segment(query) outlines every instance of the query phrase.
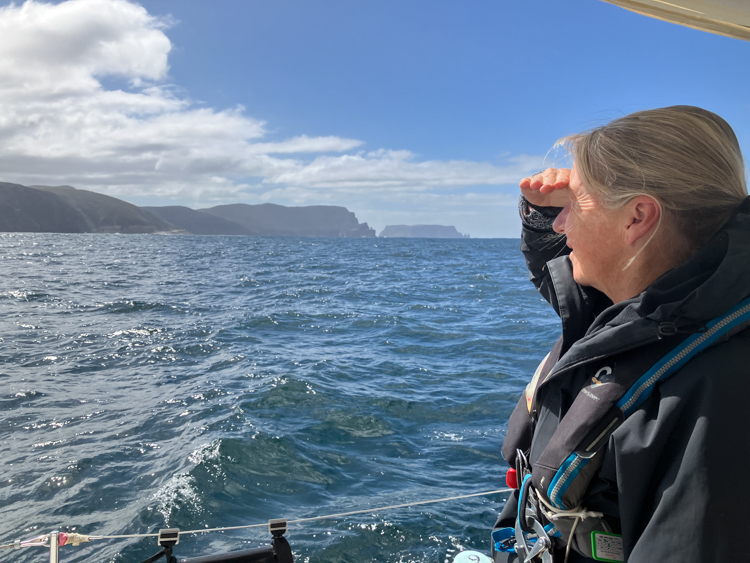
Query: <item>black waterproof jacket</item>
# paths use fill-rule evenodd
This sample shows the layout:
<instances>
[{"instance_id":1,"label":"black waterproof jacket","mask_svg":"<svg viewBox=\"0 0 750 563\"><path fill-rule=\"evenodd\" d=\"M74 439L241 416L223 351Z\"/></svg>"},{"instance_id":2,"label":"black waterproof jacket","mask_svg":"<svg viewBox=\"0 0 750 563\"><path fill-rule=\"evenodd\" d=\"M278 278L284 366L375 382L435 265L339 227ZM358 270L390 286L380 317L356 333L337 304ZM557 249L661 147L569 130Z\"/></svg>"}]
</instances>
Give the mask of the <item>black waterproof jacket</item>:
<instances>
[{"instance_id":1,"label":"black waterproof jacket","mask_svg":"<svg viewBox=\"0 0 750 563\"><path fill-rule=\"evenodd\" d=\"M583 507L604 513L608 522L622 533L626 558L631 562L750 561L750 330L737 330L689 361L684 367L657 387L651 396L610 437L601 467L584 497ZM698 331L707 322L721 315L750 295L750 197L731 221L703 248L686 262L662 275L638 297L613 305L601 292L575 284L564 238L523 227L522 246L534 285L561 316L563 341L561 356L539 390L537 409L529 456L533 466L578 393L606 362L626 362L660 339L660 327L675 326L681 334ZM511 496L495 527L514 526L517 500ZM515 561L515 555L496 554L496 561ZM568 561L594 561L573 553Z\"/></svg>"}]
</instances>

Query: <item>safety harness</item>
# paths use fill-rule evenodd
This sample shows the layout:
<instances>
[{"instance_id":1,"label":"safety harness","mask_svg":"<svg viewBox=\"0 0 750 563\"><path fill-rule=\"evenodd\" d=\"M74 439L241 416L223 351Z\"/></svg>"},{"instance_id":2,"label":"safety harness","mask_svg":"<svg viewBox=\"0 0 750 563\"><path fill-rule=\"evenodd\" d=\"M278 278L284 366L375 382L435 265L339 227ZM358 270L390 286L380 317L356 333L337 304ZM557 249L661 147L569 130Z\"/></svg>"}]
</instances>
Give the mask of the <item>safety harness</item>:
<instances>
[{"instance_id":1,"label":"safety harness","mask_svg":"<svg viewBox=\"0 0 750 563\"><path fill-rule=\"evenodd\" d=\"M503 455L511 466L508 479L510 485L514 479L519 489L517 519L514 527L496 529L492 533L494 550L500 552L515 552L524 563L537 562L552 563L554 549L570 549L588 557L604 561L624 561L622 538L614 533L601 513L589 511L581 506L582 499L600 466L610 436L653 392L657 384L669 378L700 352L750 325L750 297L726 313L685 336L673 323L662 323L659 328L660 339L640 349L637 354L610 357L578 394L559 424L546 447L532 467L526 459L534 432L537 390L553 374L562 346L562 337L540 365L510 419L506 439L503 445Z\"/></svg>"}]
</instances>

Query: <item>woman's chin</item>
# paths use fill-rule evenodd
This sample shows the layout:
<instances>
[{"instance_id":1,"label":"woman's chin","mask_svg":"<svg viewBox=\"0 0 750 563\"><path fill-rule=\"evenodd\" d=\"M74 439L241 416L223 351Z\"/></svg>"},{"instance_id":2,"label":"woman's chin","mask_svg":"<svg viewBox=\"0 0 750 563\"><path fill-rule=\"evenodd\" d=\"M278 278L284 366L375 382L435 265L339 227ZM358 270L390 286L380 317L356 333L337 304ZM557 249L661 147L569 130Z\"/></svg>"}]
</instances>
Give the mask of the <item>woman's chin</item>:
<instances>
[{"instance_id":1,"label":"woman's chin","mask_svg":"<svg viewBox=\"0 0 750 563\"><path fill-rule=\"evenodd\" d=\"M578 265L573 260L573 276L574 280L578 285L583 286L591 286L590 282L583 273Z\"/></svg>"},{"instance_id":2,"label":"woman's chin","mask_svg":"<svg viewBox=\"0 0 750 563\"><path fill-rule=\"evenodd\" d=\"M574 272L573 276L576 283L581 286L586 286L586 287L591 285L585 278L584 276L578 275Z\"/></svg>"}]
</instances>

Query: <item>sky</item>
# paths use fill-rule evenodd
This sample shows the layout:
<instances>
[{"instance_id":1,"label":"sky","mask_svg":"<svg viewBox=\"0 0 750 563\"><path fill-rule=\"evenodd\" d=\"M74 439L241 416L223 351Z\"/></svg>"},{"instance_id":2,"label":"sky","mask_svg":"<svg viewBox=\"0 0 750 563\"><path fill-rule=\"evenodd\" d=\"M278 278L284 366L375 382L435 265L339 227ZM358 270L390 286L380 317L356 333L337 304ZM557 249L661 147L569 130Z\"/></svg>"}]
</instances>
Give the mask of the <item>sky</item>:
<instances>
[{"instance_id":1,"label":"sky","mask_svg":"<svg viewBox=\"0 0 750 563\"><path fill-rule=\"evenodd\" d=\"M733 126L747 155L750 150L750 43L706 33L639 16L599 0L456 1L438 0L143 0L77 0L12 3L0 0L0 181L31 185L66 185L110 195L138 205L182 205L197 209L221 204L342 205L379 232L388 224L448 224L473 237L518 237L520 228L517 211L518 180L548 165L566 165L565 155L553 146L558 139L634 111L675 104L698 105L718 113Z\"/></svg>"}]
</instances>

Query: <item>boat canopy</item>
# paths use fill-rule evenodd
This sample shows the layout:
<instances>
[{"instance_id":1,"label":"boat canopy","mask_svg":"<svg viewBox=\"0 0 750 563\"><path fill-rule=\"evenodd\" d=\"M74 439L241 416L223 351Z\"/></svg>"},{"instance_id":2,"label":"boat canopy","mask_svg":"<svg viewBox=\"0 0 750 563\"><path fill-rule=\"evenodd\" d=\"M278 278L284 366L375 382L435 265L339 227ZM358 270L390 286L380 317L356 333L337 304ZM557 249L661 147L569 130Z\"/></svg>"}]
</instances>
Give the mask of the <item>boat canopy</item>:
<instances>
[{"instance_id":1,"label":"boat canopy","mask_svg":"<svg viewBox=\"0 0 750 563\"><path fill-rule=\"evenodd\" d=\"M750 41L750 3L746 0L673 0L669 2L662 0L602 0L640 14L700 30L744 40Z\"/></svg>"}]
</instances>

